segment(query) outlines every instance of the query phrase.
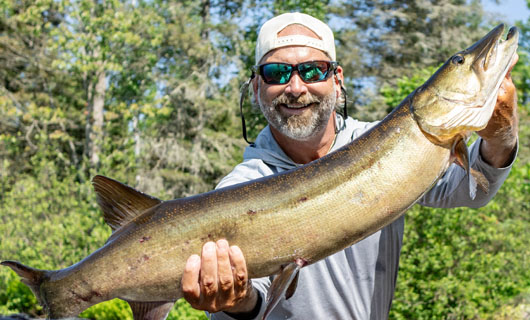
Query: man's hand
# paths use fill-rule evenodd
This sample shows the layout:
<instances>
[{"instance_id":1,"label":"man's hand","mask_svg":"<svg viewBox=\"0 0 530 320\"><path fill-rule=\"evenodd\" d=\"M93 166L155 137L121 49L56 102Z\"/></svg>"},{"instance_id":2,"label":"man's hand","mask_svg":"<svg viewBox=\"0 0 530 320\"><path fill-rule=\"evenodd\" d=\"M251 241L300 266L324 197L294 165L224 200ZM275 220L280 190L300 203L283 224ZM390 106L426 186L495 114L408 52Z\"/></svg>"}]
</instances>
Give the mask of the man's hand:
<instances>
[{"instance_id":1,"label":"man's hand","mask_svg":"<svg viewBox=\"0 0 530 320\"><path fill-rule=\"evenodd\" d=\"M509 164L516 147L518 127L517 104L517 95L516 90L511 78L511 71L518 59L517 55L500 87L495 108L492 116L486 127L482 130L477 132L483 139L480 152L484 160L494 167L500 168Z\"/></svg>"},{"instance_id":2,"label":"man's hand","mask_svg":"<svg viewBox=\"0 0 530 320\"><path fill-rule=\"evenodd\" d=\"M229 247L228 242L223 239L216 242L207 242L203 247L201 257L194 255L190 256L187 261L182 278L182 290L185 298L193 308L207 311L211 313L222 311L226 311L231 313L250 312L256 306L258 293L252 287L249 280L245 260L242 251L236 246Z\"/></svg>"}]
</instances>

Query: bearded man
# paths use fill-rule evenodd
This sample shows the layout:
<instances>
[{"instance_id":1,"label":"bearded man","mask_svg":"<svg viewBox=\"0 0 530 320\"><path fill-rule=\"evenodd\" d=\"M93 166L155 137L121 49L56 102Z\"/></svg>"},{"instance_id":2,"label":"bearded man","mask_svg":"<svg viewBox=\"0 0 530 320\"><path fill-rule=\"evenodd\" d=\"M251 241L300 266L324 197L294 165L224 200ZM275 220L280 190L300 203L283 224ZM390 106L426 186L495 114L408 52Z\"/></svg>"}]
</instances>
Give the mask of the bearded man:
<instances>
[{"instance_id":1,"label":"bearded man","mask_svg":"<svg viewBox=\"0 0 530 320\"><path fill-rule=\"evenodd\" d=\"M342 116L334 110L340 100L343 81L343 68L336 63L334 38L331 29L321 21L305 14L289 13L272 18L262 26L257 40L255 76L252 80L254 96L269 125L260 133L255 143L246 148L243 162L219 183L218 188L244 182L285 171L310 162L338 149L359 136L376 124L363 122ZM395 288L404 227L403 216L381 230L348 248L300 270L297 289L289 300L282 299L270 315L268 319L387 319ZM272 277L249 280L243 252L236 246L230 246L225 239L204 244L201 256L193 255L188 259L182 281L183 295L193 308L209 311L213 319L260 319L265 309L264 299L271 284ZM517 97L509 73L501 86L493 116L486 128L479 133L480 137L470 148L470 161L473 168L484 173L490 184L490 191L487 195L479 189L474 200L469 197L468 184L464 171L453 165L431 190L419 201L423 205L446 208L459 206L478 207L485 205L493 197L508 175L517 150Z\"/></svg>"}]
</instances>

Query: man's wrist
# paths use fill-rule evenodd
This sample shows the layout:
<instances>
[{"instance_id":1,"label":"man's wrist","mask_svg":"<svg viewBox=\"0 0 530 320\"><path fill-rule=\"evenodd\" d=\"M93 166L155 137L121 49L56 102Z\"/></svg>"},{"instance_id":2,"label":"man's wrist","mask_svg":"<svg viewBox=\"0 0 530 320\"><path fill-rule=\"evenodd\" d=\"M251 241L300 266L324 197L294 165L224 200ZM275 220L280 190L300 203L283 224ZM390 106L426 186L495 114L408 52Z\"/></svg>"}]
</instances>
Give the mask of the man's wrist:
<instances>
[{"instance_id":1,"label":"man's wrist","mask_svg":"<svg viewBox=\"0 0 530 320\"><path fill-rule=\"evenodd\" d=\"M262 297L253 286L249 287L250 292L246 298L235 306L234 307L224 311L228 315L235 319L242 320L253 319L257 317L260 311L262 302Z\"/></svg>"},{"instance_id":2,"label":"man's wrist","mask_svg":"<svg viewBox=\"0 0 530 320\"><path fill-rule=\"evenodd\" d=\"M508 166L514 159L515 154L517 147L517 137L514 137L512 141L509 142L503 141L503 143L496 143L489 140L483 139L483 140L480 146L480 153L484 161L493 167L498 168L502 168Z\"/></svg>"}]
</instances>

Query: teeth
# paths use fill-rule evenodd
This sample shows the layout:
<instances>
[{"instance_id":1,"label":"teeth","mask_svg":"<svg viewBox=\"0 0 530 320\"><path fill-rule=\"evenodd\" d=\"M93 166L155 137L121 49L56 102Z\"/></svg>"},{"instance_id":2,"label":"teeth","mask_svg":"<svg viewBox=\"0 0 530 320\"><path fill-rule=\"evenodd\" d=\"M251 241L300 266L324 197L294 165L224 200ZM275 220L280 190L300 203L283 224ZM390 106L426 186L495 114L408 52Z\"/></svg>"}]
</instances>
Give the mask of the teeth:
<instances>
[{"instance_id":1,"label":"teeth","mask_svg":"<svg viewBox=\"0 0 530 320\"><path fill-rule=\"evenodd\" d=\"M303 105L284 105L288 108L297 109L307 107L312 104L310 103L311 104Z\"/></svg>"}]
</instances>

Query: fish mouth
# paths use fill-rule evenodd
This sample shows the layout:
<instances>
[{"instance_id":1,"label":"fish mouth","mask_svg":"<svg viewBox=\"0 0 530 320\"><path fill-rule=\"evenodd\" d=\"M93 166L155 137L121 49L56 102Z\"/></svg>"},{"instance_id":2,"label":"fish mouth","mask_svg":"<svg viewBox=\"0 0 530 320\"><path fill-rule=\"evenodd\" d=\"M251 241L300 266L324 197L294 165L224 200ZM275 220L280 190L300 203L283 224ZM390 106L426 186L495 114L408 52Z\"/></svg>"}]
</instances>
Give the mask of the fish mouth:
<instances>
[{"instance_id":1,"label":"fish mouth","mask_svg":"<svg viewBox=\"0 0 530 320\"><path fill-rule=\"evenodd\" d=\"M511 63L514 58L519 36L519 30L515 27L511 27L505 40L501 39L506 25L500 24L485 36L463 52L466 55L474 56L474 59L471 65L474 72L478 75L482 82L486 81L491 73L499 74L506 70L510 67Z\"/></svg>"},{"instance_id":2,"label":"fish mouth","mask_svg":"<svg viewBox=\"0 0 530 320\"><path fill-rule=\"evenodd\" d=\"M506 38L502 40L505 24L500 24L466 50L461 51L449 59L425 84L422 89L416 92L414 100L414 115L422 130L441 141L449 141L455 136L465 132L482 130L486 126L492 115L495 107L498 91L504 78L517 57L516 50L518 45L519 31L514 26L510 29ZM431 103L434 99L435 103Z\"/></svg>"}]
</instances>

